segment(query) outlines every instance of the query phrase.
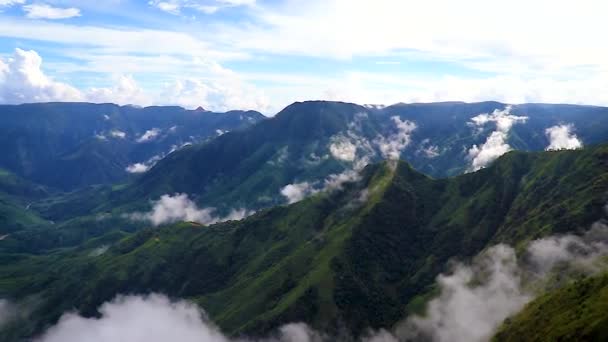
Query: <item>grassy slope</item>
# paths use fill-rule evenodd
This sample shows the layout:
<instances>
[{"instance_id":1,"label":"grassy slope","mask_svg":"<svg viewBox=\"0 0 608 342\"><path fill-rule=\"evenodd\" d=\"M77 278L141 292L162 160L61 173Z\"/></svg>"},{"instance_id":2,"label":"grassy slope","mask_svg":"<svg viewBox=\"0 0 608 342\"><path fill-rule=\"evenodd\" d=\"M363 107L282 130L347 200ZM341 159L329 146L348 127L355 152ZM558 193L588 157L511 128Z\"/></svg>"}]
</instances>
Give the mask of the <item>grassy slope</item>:
<instances>
[{"instance_id":1,"label":"grassy slope","mask_svg":"<svg viewBox=\"0 0 608 342\"><path fill-rule=\"evenodd\" d=\"M266 210L246 220L206 227L185 223L154 230L146 230L123 240L101 256L91 257L88 250L69 250L45 256L6 255L0 265L0 295L22 298L33 293L39 293L48 300L38 307L34 320L20 327L18 334L27 334L58 318L61 312L75 307L92 316L97 306L119 293L165 292L173 296L189 298L201 304L221 327L230 332L263 332L279 324L292 321L306 321L318 328L333 330L345 325L356 333L367 327L389 327L405 315L408 307L415 307L421 295L429 292L437 274L444 270L446 261L451 257L468 258L493 243L504 241L516 243L551 233L584 229L600 215L608 190L607 166L608 145L582 150L545 153L509 153L490 167L479 172L442 180L434 180L416 172L403 162L395 170L386 164L367 167L362 181L333 194L321 194L291 206ZM371 190L371 198L361 207L354 204L364 188Z\"/></svg>"},{"instance_id":2,"label":"grassy slope","mask_svg":"<svg viewBox=\"0 0 608 342\"><path fill-rule=\"evenodd\" d=\"M506 321L494 337L493 341L608 341L608 274L597 276L577 281L565 287L553 291L541 296L530 303L519 313Z\"/></svg>"}]
</instances>

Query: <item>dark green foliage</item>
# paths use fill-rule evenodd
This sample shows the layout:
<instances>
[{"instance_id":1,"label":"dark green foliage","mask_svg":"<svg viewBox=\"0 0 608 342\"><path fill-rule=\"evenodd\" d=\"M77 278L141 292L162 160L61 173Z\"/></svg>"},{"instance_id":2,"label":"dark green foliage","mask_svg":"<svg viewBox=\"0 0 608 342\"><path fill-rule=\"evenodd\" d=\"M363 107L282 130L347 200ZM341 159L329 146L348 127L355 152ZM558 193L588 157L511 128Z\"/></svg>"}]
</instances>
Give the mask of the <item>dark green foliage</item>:
<instances>
[{"instance_id":1,"label":"dark green foliage","mask_svg":"<svg viewBox=\"0 0 608 342\"><path fill-rule=\"evenodd\" d=\"M35 294L42 299L29 321L10 333L27 336L53 322L66 310L76 308L86 315L95 315L97 306L118 294L159 292L196 301L226 332L260 334L288 321L304 321L319 329L334 331L344 326L357 335L367 328L389 327L419 306L421 298L432 292L435 276L444 270L450 258L469 258L496 242L518 244L534 238L558 232L584 230L599 217L608 192L608 146L602 145L583 150L542 153L510 152L485 170L452 178L435 180L419 173L403 162L371 165L363 170L361 182L348 184L342 191L320 194L293 205L264 210L245 220L204 227L193 223L182 223L156 229L147 229L122 239L122 233L115 233L78 249L58 251L44 255L3 254L0 264L0 295L18 300ZM107 252L95 257L91 250L103 244L113 244ZM370 191L367 200L362 203L357 201L364 189Z\"/></svg>"},{"instance_id":2,"label":"dark green foliage","mask_svg":"<svg viewBox=\"0 0 608 342\"><path fill-rule=\"evenodd\" d=\"M0 144L4 152L0 157L0 167L10 170L16 174L41 184L65 190L72 190L83 186L127 180L129 175L125 170L127 165L145 161L156 155L168 153L174 144L178 147L187 142L201 142L218 135L217 130L230 131L247 127L264 119L260 113L252 111L235 111L224 113L186 110L180 107L150 107L142 108L109 104L69 103L39 103L19 105L0 105ZM136 139L152 128L162 129L161 135L152 141L138 144ZM110 133L113 129L126 133L126 138L111 138ZM95 135L104 135L107 139L101 140Z\"/></svg>"},{"instance_id":3,"label":"dark green foliage","mask_svg":"<svg viewBox=\"0 0 608 342\"><path fill-rule=\"evenodd\" d=\"M537 298L530 303L519 313L512 318L508 318L494 337L492 341L608 341L608 274L607 274L576 281L569 285L550 292Z\"/></svg>"}]
</instances>

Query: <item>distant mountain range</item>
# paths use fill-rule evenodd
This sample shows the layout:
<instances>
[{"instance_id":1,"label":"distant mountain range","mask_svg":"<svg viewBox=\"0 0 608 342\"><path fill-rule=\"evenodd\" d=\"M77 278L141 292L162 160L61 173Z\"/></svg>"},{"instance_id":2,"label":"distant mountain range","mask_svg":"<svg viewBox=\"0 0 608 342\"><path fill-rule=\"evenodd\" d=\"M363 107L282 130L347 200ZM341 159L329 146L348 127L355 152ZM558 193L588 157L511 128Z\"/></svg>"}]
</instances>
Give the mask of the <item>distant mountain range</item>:
<instances>
[{"instance_id":1,"label":"distant mountain range","mask_svg":"<svg viewBox=\"0 0 608 342\"><path fill-rule=\"evenodd\" d=\"M143 108L110 104L70 103L42 103L19 105L0 105L0 144L6 152L0 156L0 167L37 183L63 190L71 190L88 185L113 183L127 180L130 173L141 173L170 152L188 144L200 143L227 132L244 128L263 120L265 116L253 111L233 111L225 113L214 113L200 109L192 111L177 107L149 107Z\"/></svg>"},{"instance_id":2,"label":"distant mountain range","mask_svg":"<svg viewBox=\"0 0 608 342\"><path fill-rule=\"evenodd\" d=\"M330 335L364 336L370 330L395 328L404 318L421 313L442 290L435 278L452 270L451 260L470 262L498 245L511 250L514 258L525 259L528 246L537 239L581 235L606 224L608 191L608 107L536 104L508 105L496 102L407 104L379 107L337 102L311 101L292 104L270 119L250 110L219 113L173 107L138 107L76 103L55 103L0 107L0 146L10 152L0 157L0 310L3 298L26 310L0 329L9 342L33 337L57 321L64 312L76 309L85 317L99 316L98 306L120 294L164 293L173 298L185 298L201 306L227 335L264 335L285 324L299 321ZM593 275L576 273L584 282L572 284L565 271L533 284L542 295L498 329L497 340L516 340L534 333L541 320L539 308L548 308L552 325L564 323L560 313L575 309L550 302L554 297L567 303L579 298L594 302L598 295L585 289L606 290L601 264ZM601 318L602 305L594 305L576 321L579 327ZM554 338L573 336L575 329L558 330ZM605 330L593 328L584 336L601 337ZM602 246L604 236L597 235L594 247Z\"/></svg>"}]
</instances>

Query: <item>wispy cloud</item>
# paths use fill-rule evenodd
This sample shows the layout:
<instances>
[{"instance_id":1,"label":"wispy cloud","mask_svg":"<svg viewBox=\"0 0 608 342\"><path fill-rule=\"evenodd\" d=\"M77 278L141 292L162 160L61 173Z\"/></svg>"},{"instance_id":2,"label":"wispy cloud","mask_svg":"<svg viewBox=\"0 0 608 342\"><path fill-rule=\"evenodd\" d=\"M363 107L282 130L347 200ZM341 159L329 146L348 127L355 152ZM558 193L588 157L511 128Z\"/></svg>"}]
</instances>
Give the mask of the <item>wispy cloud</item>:
<instances>
[{"instance_id":1,"label":"wispy cloud","mask_svg":"<svg viewBox=\"0 0 608 342\"><path fill-rule=\"evenodd\" d=\"M33 4L25 5L21 8L26 12L26 17L33 19L49 19L53 20L60 19L65 19L82 16L81 15L80 9L71 7L69 8L64 8L54 7L50 5L46 4L35 3Z\"/></svg>"},{"instance_id":2,"label":"wispy cloud","mask_svg":"<svg viewBox=\"0 0 608 342\"><path fill-rule=\"evenodd\" d=\"M255 212L243 208L231 210L227 215L223 216L216 215L216 209L211 207L205 208L200 208L189 198L187 194L181 194L169 195L167 194L160 197L160 199L152 203L152 211L143 213L133 213L126 216L134 220L147 221L156 226L171 223L182 221L191 221L203 224L211 224L233 220L239 220L244 218L253 214Z\"/></svg>"}]
</instances>

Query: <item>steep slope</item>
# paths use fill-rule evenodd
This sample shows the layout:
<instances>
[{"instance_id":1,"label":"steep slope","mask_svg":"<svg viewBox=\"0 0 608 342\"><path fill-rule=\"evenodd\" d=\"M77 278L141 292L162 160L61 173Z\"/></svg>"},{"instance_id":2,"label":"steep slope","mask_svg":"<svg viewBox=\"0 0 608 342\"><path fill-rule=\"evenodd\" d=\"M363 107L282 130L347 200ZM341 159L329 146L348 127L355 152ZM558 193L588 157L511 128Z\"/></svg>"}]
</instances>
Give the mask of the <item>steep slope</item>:
<instances>
[{"instance_id":1,"label":"steep slope","mask_svg":"<svg viewBox=\"0 0 608 342\"><path fill-rule=\"evenodd\" d=\"M49 195L50 191L45 187L31 183L5 170L0 169L0 237L4 240L10 233L21 230L27 227L34 227L42 225L46 222L38 216L35 212L29 210L31 203Z\"/></svg>"},{"instance_id":2,"label":"steep slope","mask_svg":"<svg viewBox=\"0 0 608 342\"><path fill-rule=\"evenodd\" d=\"M527 305L524 310L506 321L494 337L493 341L604 341L608 339L608 274L602 275L579 280L565 287L553 291L539 297Z\"/></svg>"},{"instance_id":3,"label":"steep slope","mask_svg":"<svg viewBox=\"0 0 608 342\"><path fill-rule=\"evenodd\" d=\"M0 106L0 146L12 153L3 153L0 159L0 167L7 169L20 176L38 183L68 190L87 185L125 180L129 174L124 170L130 164L150 162L151 158L164 155L176 146L204 141L223 132L244 128L265 119L260 113L249 111L234 111L226 113L213 113L202 110L192 111L177 107L153 107L141 108L108 104L70 103L40 103L34 104Z\"/></svg>"},{"instance_id":4,"label":"steep slope","mask_svg":"<svg viewBox=\"0 0 608 342\"><path fill-rule=\"evenodd\" d=\"M551 144L545 130L556 125L567 125L583 144L594 144L608 140L608 109L601 107L555 105L518 105L494 118L486 119L480 127L474 125L474 118L506 109L507 105L495 102L465 103L402 104L379 109L374 109L347 103L311 101L290 105L275 117L248 130L227 134L207 144L195 146L171 155L136 181L122 193L114 195L122 204L146 198L153 199L167 193L188 193L203 205L260 208L278 204L284 200L279 191L285 185L304 181L313 182L361 164L383 160L391 152L409 162L415 169L435 177L451 176L463 173L471 168L470 150L475 146L482 148L487 139L496 130L495 125L507 126L505 140L499 149L543 150ZM602 131L596 127L607 128Z\"/></svg>"},{"instance_id":5,"label":"steep slope","mask_svg":"<svg viewBox=\"0 0 608 342\"><path fill-rule=\"evenodd\" d=\"M584 230L602 214L602 208L608 200L608 146L603 145L584 150L541 153L510 152L487 169L453 178L435 180L413 170L408 164L391 162L369 166L363 170L360 181L345 184L342 190L319 194L293 205L265 210L245 220L204 227L192 222L143 231L121 241L99 256L85 247L43 256L5 255L0 267L0 296L17 299L36 294L45 300L32 312L32 318L11 333L18 335L29 335L57 319L63 311L77 307L84 315L95 315L98 305L120 293L164 292L172 296L188 298L200 304L221 327L231 333L261 333L286 322L304 321L321 330L337 331L344 327L357 335L367 328L389 327L405 316L419 297L431 291L436 275L444 271L449 258L469 258L493 243L505 241L515 244L556 232ZM552 198L549 202L538 199Z\"/></svg>"}]
</instances>

